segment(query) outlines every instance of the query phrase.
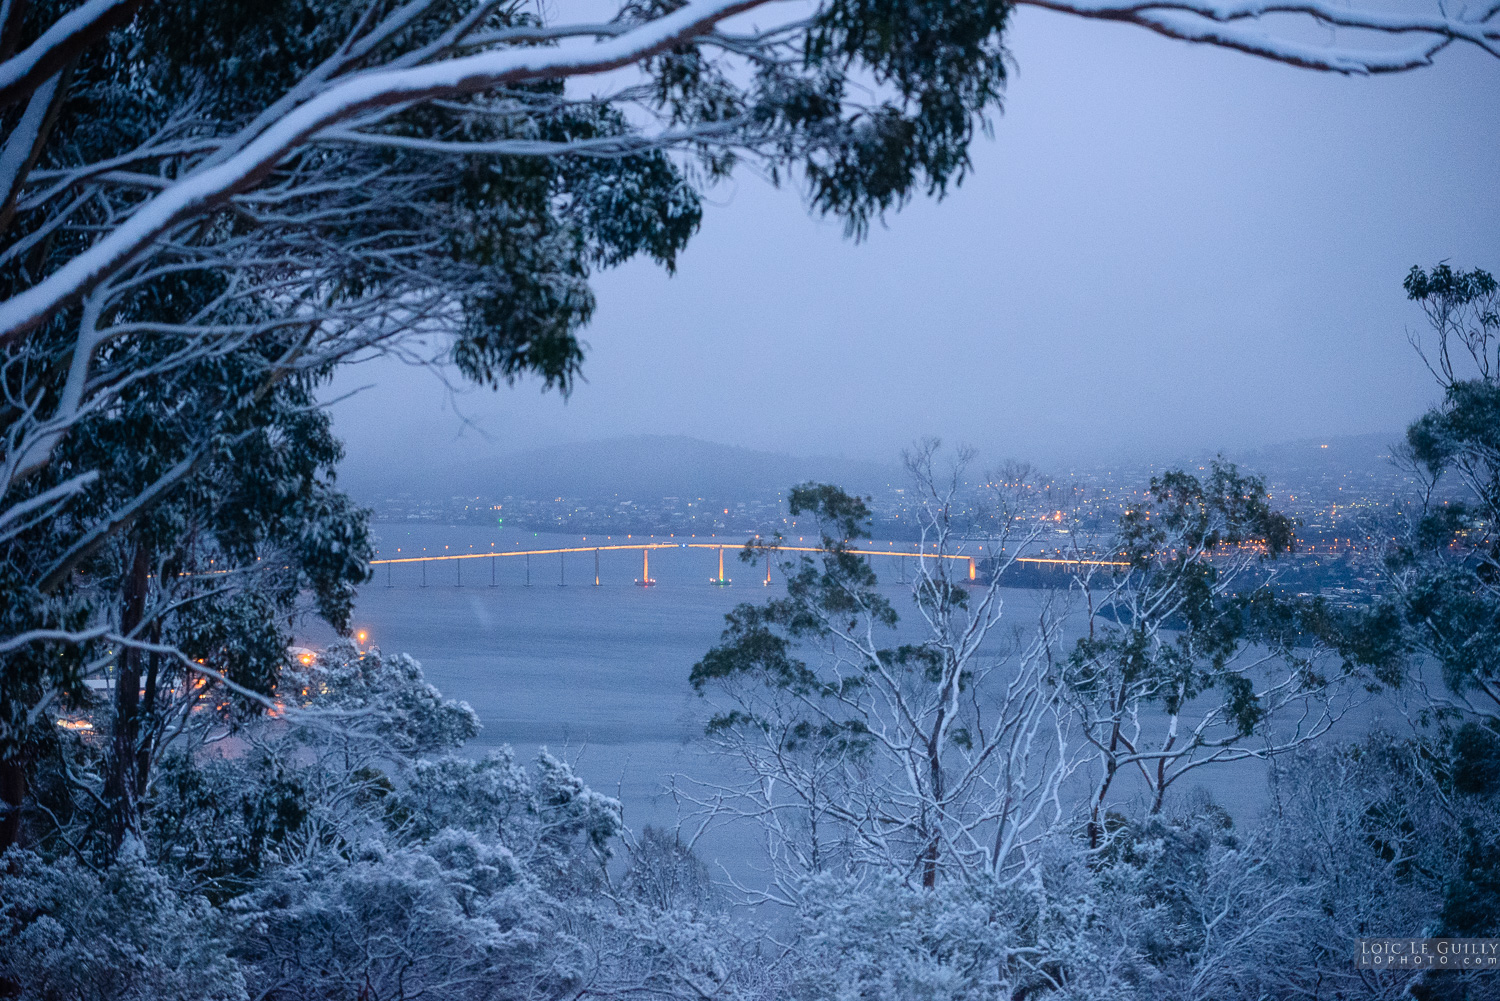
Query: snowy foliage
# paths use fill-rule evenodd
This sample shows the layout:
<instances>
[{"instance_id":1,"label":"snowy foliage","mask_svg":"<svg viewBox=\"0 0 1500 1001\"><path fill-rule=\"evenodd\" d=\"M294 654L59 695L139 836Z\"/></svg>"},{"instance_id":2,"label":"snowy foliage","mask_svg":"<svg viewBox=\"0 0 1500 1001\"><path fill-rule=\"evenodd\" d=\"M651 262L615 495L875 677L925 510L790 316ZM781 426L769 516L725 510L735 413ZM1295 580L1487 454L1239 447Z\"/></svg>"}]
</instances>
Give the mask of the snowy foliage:
<instances>
[{"instance_id":1,"label":"snowy foliage","mask_svg":"<svg viewBox=\"0 0 1500 1001\"><path fill-rule=\"evenodd\" d=\"M497 387L529 375L566 392L579 374L594 272L643 255L670 270L701 221L701 191L746 161L804 188L809 204L857 236L919 194L940 198L967 175L970 145L1002 107L1010 2L831 0L789 9L763 0L629 0L607 22L556 23L544 7L490 0L80 0L0 3L0 896L0 996L27 998L485 999L494 998L1200 998L1445 996L1480 982L1351 975L1339 952L1368 932L1494 934L1500 926L1495 643L1495 283L1485 272L1413 271L1407 290L1433 318L1445 403L1410 433L1413 466L1464 481L1473 504L1418 512L1385 564L1395 595L1364 619L1234 599L1220 545L1284 546L1285 527L1232 469L1153 483L1153 520L1127 517L1117 544L1130 569L1112 575L1089 642L1064 656L1054 615L999 661L979 653L1002 608L996 588L967 591L943 558L922 562L913 590L922 639L895 643L896 614L852 548L866 511L835 487L801 486L793 502L825 520L824 559L789 562L787 599L740 610L692 680L723 702L711 735L748 766L748 783L691 789L707 820L750 817L767 833L780 924L737 921L677 833L626 831L618 802L590 790L560 758L462 757L478 719L426 683L416 662L339 643L308 664L287 655L297 618L312 613L342 631L371 557L366 518L335 486L340 450L317 394L341 363L385 352ZM1413 69L1455 42L1498 55L1497 8L1385 10L1326 4L1020 1L1307 67L1356 74ZM1423 655L1443 667L1445 692L1427 692L1428 730L1286 765L1274 816L1241 833L1209 804L1171 813L1167 787L1202 764L1297 750L1334 721L1330 680L1299 639L1329 640L1372 684L1421 686ZM960 558L961 533L927 447L911 459L928 501L931 552ZM1311 44L1267 30L1291 20L1416 41L1415 45ZM1145 773L1155 802L1138 818L1105 808L1114 774L1129 765ZM1027 517L1004 499L984 525L1003 552ZM1068 778L1089 754L1103 766L1088 804L1067 801ZM1165 708L1165 734L1130 732L1145 706ZM1277 719L1312 707L1311 726L1284 736ZM1477 379L1454 374L1455 345L1474 357ZM1297 956L1296 966L1267 968L1266 950Z\"/></svg>"},{"instance_id":2,"label":"snowy foliage","mask_svg":"<svg viewBox=\"0 0 1500 1001\"><path fill-rule=\"evenodd\" d=\"M470 709L439 696L413 660L342 646L298 669L295 707L241 721L213 752L173 753L155 775L142 843L128 838L120 852L86 849L87 813L54 798L41 806L69 821L38 840L38 851L11 850L0 866L0 980L24 997L423 998L565 997L593 991L679 997L688 982L716 990L742 966L739 941L706 895L699 863L649 830L633 851L624 841L619 802L588 789L566 763L542 750L529 768L502 749L478 759L450 755L477 730ZM79 791L48 787L46 794L79 797Z\"/></svg>"},{"instance_id":3,"label":"snowy foliage","mask_svg":"<svg viewBox=\"0 0 1500 1001\"><path fill-rule=\"evenodd\" d=\"M168 876L149 865L139 843L132 841L105 874L69 857L50 862L27 850L11 851L0 862L0 991L28 999L97 999L101 1001L240 1001L247 997L243 973L227 954L232 929L228 916L218 912L203 897L185 892Z\"/></svg>"},{"instance_id":4,"label":"snowy foliage","mask_svg":"<svg viewBox=\"0 0 1500 1001\"><path fill-rule=\"evenodd\" d=\"M785 560L776 539L747 544L745 558L777 560L787 577L786 596L761 605L742 604L729 614L721 642L692 669L691 682L714 706L706 734L745 773L741 784L731 789L706 787L687 793L709 814L753 820L761 826L778 873L777 893L795 899L801 877L827 872L896 871L930 887L942 877L1018 880L1027 873L1030 846L1068 819L1056 792L1077 764L1067 712L1049 670L1057 642L1057 619L1045 609L1038 630L992 652L982 647L1002 620L1001 573L972 593L959 582L969 555L979 558L978 539L956 521L954 495L963 475L962 459L947 475L933 469L938 446L934 441L908 456L915 496L923 498L924 536L911 587L915 637L897 632L898 614L856 546L867 534L869 513L863 501L829 485L805 484L791 491L791 514L811 514L819 524L822 554ZM1035 524L1021 494L997 487L989 519L988 552L1018 554Z\"/></svg>"},{"instance_id":5,"label":"snowy foliage","mask_svg":"<svg viewBox=\"0 0 1500 1001\"><path fill-rule=\"evenodd\" d=\"M333 645L308 665L294 664L282 673L278 689L287 705L347 716L356 724L361 735L372 734L397 753L413 755L457 748L479 733L479 720L467 704L444 699L441 693L425 680L419 664L408 655L382 656L378 649L363 654L352 644L346 642Z\"/></svg>"},{"instance_id":6,"label":"snowy foliage","mask_svg":"<svg viewBox=\"0 0 1500 1001\"><path fill-rule=\"evenodd\" d=\"M1500 590L1496 583L1500 563L1500 457L1500 287L1489 272L1477 268L1466 271L1443 263L1428 271L1413 267L1404 284L1408 297L1422 306L1432 328L1427 336L1410 338L1443 393L1443 401L1410 424L1399 459L1420 485L1392 518L1372 527L1376 536L1392 540L1371 567L1388 585L1381 600L1350 623L1343 646L1348 657L1366 668L1378 683L1416 692L1425 709L1459 724L1480 716L1492 726L1500 720ZM1440 667L1441 683L1426 669L1428 662Z\"/></svg>"},{"instance_id":7,"label":"snowy foliage","mask_svg":"<svg viewBox=\"0 0 1500 1001\"><path fill-rule=\"evenodd\" d=\"M1486 980L1355 970L1349 960L1357 937L1405 934L1495 935L1500 926L1500 784L1493 779L1500 738L1490 730L1398 738L1378 733L1360 744L1300 750L1277 764L1265 818L1238 826L1206 798L1105 819L1102 845L1090 848L1084 814L1031 840L1023 879L1000 879L984 868L925 887L909 860L782 875L784 911L735 918L705 865L673 831L625 829L618 802L589 789L566 763L544 751L528 766L502 748L476 758L454 753L477 731L471 710L436 693L413 660L341 645L283 675L284 697L271 713L194 719L221 739L177 746L153 773L142 828L115 850L88 832L98 824L87 789L65 779L92 769L103 750L91 737L53 748L51 778L37 784L33 846L0 856L0 985L17 998L584 998L996 1001L1015 997L1118 1001L1249 1001L1266 997L1393 998L1418 988L1431 997L1485 997Z\"/></svg>"},{"instance_id":8,"label":"snowy foliage","mask_svg":"<svg viewBox=\"0 0 1500 1001\"><path fill-rule=\"evenodd\" d=\"M1263 481L1217 459L1202 478L1178 469L1153 478L1140 501L1092 537L1074 530L1075 557L1083 561L1090 550L1108 554L1108 562L1087 564L1073 579L1087 606L1087 634L1072 645L1062 677L1066 695L1095 754L1096 775L1090 812L1091 841L1098 843L1107 802L1121 774L1142 780L1158 812L1173 783L1208 766L1252 758L1265 760L1327 734L1359 694L1331 650L1327 611L1320 602L1283 597L1274 585L1275 561L1295 548L1294 523L1270 505Z\"/></svg>"}]
</instances>

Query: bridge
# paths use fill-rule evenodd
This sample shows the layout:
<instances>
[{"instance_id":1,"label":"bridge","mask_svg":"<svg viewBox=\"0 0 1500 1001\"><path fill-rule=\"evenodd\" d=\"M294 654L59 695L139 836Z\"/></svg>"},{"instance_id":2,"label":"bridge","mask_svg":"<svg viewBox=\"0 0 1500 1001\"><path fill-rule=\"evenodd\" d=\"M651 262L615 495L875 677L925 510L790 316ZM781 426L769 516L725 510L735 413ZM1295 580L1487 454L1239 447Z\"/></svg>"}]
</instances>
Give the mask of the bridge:
<instances>
[{"instance_id":1,"label":"bridge","mask_svg":"<svg viewBox=\"0 0 1500 1001\"><path fill-rule=\"evenodd\" d=\"M419 564L422 571L422 587L427 586L427 563L453 562L455 568L457 585L462 586L462 561L490 559L491 586L497 586L496 565L500 558L524 557L526 568L525 584L530 585L530 557L558 555L559 559L559 585L566 584L566 558L568 554L590 553L594 555L594 586L602 585L599 557L602 552L639 551L642 558L641 576L633 582L642 587L655 586L656 580L650 576L650 553L662 550L717 550L718 562L717 575L708 580L714 586L727 586L733 582L725 576L724 553L726 549L739 550L744 545L714 542L651 542L575 546L525 550L494 550L487 552L385 558L372 560L370 564L387 568L387 586L392 586L390 572L392 567L399 564ZM966 565L968 582L978 582L978 561L984 559L983 555L936 553L897 547L893 541L887 549L862 548L846 550L849 554L870 557L896 557L904 559L963 561ZM1059 568L1120 567L1129 566L1126 562L1037 556L1016 558L1017 563ZM803 553L826 552L822 547L780 545L774 548L778 552ZM771 585L771 560L767 560L763 585Z\"/></svg>"}]
</instances>

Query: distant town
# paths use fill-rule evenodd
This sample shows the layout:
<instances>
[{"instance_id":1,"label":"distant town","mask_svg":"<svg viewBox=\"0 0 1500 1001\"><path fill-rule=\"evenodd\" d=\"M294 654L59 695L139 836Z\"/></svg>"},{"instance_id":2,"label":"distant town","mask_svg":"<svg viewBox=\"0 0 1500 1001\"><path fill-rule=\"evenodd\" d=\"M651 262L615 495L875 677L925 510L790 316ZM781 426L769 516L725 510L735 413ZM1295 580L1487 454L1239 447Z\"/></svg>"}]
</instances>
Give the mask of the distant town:
<instances>
[{"instance_id":1,"label":"distant town","mask_svg":"<svg viewBox=\"0 0 1500 1001\"><path fill-rule=\"evenodd\" d=\"M573 535L719 536L792 535L812 529L787 515L786 487L739 491L739 496L558 495L543 497L504 493L434 497L411 492L386 495L370 504L378 521L389 523L488 524ZM1416 479L1389 463L1365 469L1332 470L1321 464L1284 468L1267 478L1267 490L1275 506L1298 522L1296 554L1276 564L1276 579L1284 592L1319 595L1336 604L1358 604L1375 595L1378 584L1363 558L1372 555L1382 543L1380 524L1393 505L1413 495ZM1027 553L1078 553L1089 545L1074 534L1105 526L1138 501L1158 468L1074 472L1036 487L1070 512L1065 520L1060 509L1045 519ZM891 485L868 494L875 538L916 543L921 538L920 499L908 488ZM983 505L983 483L971 483L962 492L958 523L982 535L991 512ZM1018 579L1017 584L1049 582Z\"/></svg>"}]
</instances>

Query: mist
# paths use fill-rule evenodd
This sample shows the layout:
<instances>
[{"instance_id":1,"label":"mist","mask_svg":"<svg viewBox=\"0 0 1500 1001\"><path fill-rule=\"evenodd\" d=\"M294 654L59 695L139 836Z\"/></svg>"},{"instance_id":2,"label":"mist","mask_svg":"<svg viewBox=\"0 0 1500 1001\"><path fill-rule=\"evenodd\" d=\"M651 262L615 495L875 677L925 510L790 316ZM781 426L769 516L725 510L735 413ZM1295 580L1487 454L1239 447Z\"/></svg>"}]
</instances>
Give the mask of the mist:
<instances>
[{"instance_id":1,"label":"mist","mask_svg":"<svg viewBox=\"0 0 1500 1001\"><path fill-rule=\"evenodd\" d=\"M748 168L710 193L702 229L671 276L643 261L596 275L598 308L586 338L585 379L567 399L533 385L453 393L429 372L382 360L343 373L333 395L372 386L335 406L337 430L348 442L347 475L357 481L404 467L451 468L550 445L643 434L686 435L735 447L886 463L920 434L976 445L989 462L1015 456L1049 465L1138 462L1323 435L1396 434L1437 396L1405 336L1423 323L1399 285L1412 264L1495 267L1499 249L1500 72L1491 58L1454 50L1423 72L1363 79L1333 77L1028 9L1017 13L1010 44L1016 60L1005 113L975 148L973 173L941 202L918 199L856 244L834 223L809 216L796 189L776 189Z\"/></svg>"}]
</instances>

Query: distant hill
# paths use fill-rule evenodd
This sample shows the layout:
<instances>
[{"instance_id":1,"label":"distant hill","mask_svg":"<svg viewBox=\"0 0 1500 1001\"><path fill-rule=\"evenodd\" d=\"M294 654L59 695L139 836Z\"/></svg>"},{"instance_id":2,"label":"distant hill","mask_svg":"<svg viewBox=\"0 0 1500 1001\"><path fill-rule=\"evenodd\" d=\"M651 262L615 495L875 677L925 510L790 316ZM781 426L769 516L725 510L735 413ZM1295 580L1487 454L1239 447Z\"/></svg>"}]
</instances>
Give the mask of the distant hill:
<instances>
[{"instance_id":1,"label":"distant hill","mask_svg":"<svg viewBox=\"0 0 1500 1001\"><path fill-rule=\"evenodd\" d=\"M1316 488L1338 488L1378 498L1403 490L1409 476L1392 461L1393 449L1404 440L1404 432L1395 430L1354 435L1331 435L1280 442L1251 448L1225 449L1222 454L1244 471L1263 477L1271 489L1304 491ZM1206 453L1177 464L1187 468L1206 465L1215 455Z\"/></svg>"},{"instance_id":2,"label":"distant hill","mask_svg":"<svg viewBox=\"0 0 1500 1001\"><path fill-rule=\"evenodd\" d=\"M835 483L853 492L883 495L890 486L906 486L906 476L898 466L834 457L802 457L718 444L682 435L640 435L528 449L459 465L440 463L385 468L377 479L357 475L340 482L366 504L403 494L437 500L455 496L548 499L553 497L626 499L650 502L665 497L748 498L810 480ZM1244 470L1265 476L1270 484L1304 485L1336 479L1376 490L1405 478L1390 462L1391 446L1403 439L1400 431L1303 439L1224 453ZM1214 452L1159 462L1102 466L1077 472L1118 482L1143 483L1166 468L1196 468L1214 458Z\"/></svg>"},{"instance_id":3,"label":"distant hill","mask_svg":"<svg viewBox=\"0 0 1500 1001\"><path fill-rule=\"evenodd\" d=\"M1145 482L1150 476L1172 468L1194 469L1206 465L1219 454L1238 465L1241 470L1263 476L1271 483L1311 483L1334 477L1354 478L1369 483L1399 483L1406 476L1391 463L1392 448L1404 440L1403 430L1352 435L1333 435L1280 442L1262 446L1209 452L1152 462L1102 466L1086 471L1095 475L1106 475L1129 482Z\"/></svg>"},{"instance_id":4,"label":"distant hill","mask_svg":"<svg viewBox=\"0 0 1500 1001\"><path fill-rule=\"evenodd\" d=\"M1289 476L1338 471L1343 472L1374 473L1381 478L1398 475L1391 463L1392 449L1404 440L1404 431L1394 430L1389 432L1301 439L1295 441L1278 443L1230 456L1242 465L1267 476Z\"/></svg>"},{"instance_id":5,"label":"distant hill","mask_svg":"<svg viewBox=\"0 0 1500 1001\"><path fill-rule=\"evenodd\" d=\"M355 492L366 496L408 493L431 496L456 495L511 496L539 498L551 496L644 498L713 496L738 498L810 480L833 482L857 492L878 491L904 478L897 467L831 457L800 457L717 444L685 436L642 435L524 450L460 469L407 470L378 482L350 484Z\"/></svg>"}]
</instances>

